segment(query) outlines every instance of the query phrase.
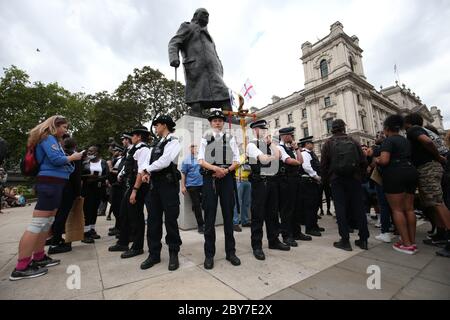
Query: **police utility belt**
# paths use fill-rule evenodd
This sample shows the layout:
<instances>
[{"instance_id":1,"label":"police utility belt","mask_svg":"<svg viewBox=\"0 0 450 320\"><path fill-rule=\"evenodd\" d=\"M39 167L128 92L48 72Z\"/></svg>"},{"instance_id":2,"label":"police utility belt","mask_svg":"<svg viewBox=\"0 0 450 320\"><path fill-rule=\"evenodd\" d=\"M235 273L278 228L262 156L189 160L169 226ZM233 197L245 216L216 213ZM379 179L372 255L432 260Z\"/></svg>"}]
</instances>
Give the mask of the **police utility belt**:
<instances>
[{"instance_id":1,"label":"police utility belt","mask_svg":"<svg viewBox=\"0 0 450 320\"><path fill-rule=\"evenodd\" d=\"M309 176L310 175L304 174L300 176L302 182L317 183L315 184L319 183L314 179Z\"/></svg>"},{"instance_id":2,"label":"police utility belt","mask_svg":"<svg viewBox=\"0 0 450 320\"><path fill-rule=\"evenodd\" d=\"M277 175L266 175L254 174L250 174L248 180L249 182L254 183L262 182L266 183L270 181L278 181L276 180L280 177Z\"/></svg>"}]
</instances>

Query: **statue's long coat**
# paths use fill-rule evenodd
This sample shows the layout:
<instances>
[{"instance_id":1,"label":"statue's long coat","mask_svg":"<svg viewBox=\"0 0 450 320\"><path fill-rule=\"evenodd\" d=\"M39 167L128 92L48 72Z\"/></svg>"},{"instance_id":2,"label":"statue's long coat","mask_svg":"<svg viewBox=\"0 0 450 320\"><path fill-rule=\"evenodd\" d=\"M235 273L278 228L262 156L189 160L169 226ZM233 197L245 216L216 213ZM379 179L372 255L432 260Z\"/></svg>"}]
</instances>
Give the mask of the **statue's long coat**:
<instances>
[{"instance_id":1,"label":"statue's long coat","mask_svg":"<svg viewBox=\"0 0 450 320\"><path fill-rule=\"evenodd\" d=\"M169 41L169 57L170 63L179 59L179 50L182 53L186 84L185 100L188 105L196 102L211 103L217 101L229 100L229 91L223 80L223 66L217 54L214 42L206 27L202 27L196 23L184 22L180 27L176 35Z\"/></svg>"}]
</instances>

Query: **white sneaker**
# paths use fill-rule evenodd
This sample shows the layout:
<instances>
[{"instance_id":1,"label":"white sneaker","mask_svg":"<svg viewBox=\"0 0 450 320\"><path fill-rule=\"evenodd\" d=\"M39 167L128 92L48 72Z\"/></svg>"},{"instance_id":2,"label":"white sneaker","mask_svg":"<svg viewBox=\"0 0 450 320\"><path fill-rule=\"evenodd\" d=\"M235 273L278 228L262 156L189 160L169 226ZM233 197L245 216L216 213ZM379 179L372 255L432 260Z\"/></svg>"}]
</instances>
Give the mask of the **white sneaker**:
<instances>
[{"instance_id":1,"label":"white sneaker","mask_svg":"<svg viewBox=\"0 0 450 320\"><path fill-rule=\"evenodd\" d=\"M374 238L376 239L376 240L387 243L391 243L392 239L391 240L391 235L388 233L382 233Z\"/></svg>"}]
</instances>

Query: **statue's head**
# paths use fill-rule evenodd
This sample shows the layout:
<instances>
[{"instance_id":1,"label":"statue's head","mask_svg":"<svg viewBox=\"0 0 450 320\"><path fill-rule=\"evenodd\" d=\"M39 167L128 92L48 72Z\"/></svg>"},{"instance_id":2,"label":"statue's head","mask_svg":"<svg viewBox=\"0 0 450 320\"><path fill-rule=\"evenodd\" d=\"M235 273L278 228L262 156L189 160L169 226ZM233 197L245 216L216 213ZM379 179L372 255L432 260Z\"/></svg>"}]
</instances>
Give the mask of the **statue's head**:
<instances>
[{"instance_id":1,"label":"statue's head","mask_svg":"<svg viewBox=\"0 0 450 320\"><path fill-rule=\"evenodd\" d=\"M200 8L196 10L192 19L192 22L197 23L201 26L204 27L208 25L209 21L209 14L207 10L203 8Z\"/></svg>"}]
</instances>

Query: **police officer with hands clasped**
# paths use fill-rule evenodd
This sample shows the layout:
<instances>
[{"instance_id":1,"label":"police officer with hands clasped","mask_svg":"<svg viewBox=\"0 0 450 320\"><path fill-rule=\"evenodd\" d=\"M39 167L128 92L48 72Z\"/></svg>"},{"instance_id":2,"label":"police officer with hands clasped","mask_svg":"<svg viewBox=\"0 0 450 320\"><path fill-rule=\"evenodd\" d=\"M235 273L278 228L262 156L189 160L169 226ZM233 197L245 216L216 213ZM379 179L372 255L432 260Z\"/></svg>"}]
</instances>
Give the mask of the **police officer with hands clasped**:
<instances>
[{"instance_id":1,"label":"police officer with hands clasped","mask_svg":"<svg viewBox=\"0 0 450 320\"><path fill-rule=\"evenodd\" d=\"M290 251L290 246L283 244L279 239L278 219L279 195L278 171L281 152L268 133L267 123L266 120L259 120L250 125L255 137L248 145L246 150L251 168L251 173L249 177L251 184L251 211L252 215L251 230L251 241L254 257L259 260L265 260L265 255L262 249L263 229L264 221L266 226L269 249L285 251Z\"/></svg>"},{"instance_id":2,"label":"police officer with hands clasped","mask_svg":"<svg viewBox=\"0 0 450 320\"><path fill-rule=\"evenodd\" d=\"M298 192L298 171L303 162L301 151L298 145L294 139L295 129L296 128L290 127L279 130L280 139L281 141L279 146L278 146L281 153L280 166L278 174L280 180L279 185L280 199L281 233L283 237L283 242L287 245L293 247L297 247L298 245L294 238L295 227L299 219L296 215L296 199Z\"/></svg>"},{"instance_id":3,"label":"police officer with hands clasped","mask_svg":"<svg viewBox=\"0 0 450 320\"><path fill-rule=\"evenodd\" d=\"M311 236L320 237L321 233L324 229L319 227L317 222L318 218L317 214L320 206L321 197L322 195L320 185L322 181L320 174L320 160L314 152L313 136L302 138L299 142L302 150L303 163L299 170L300 177L299 198L300 203L298 208L303 217L303 221L306 227L306 234Z\"/></svg>"},{"instance_id":4,"label":"police officer with hands clasped","mask_svg":"<svg viewBox=\"0 0 450 320\"><path fill-rule=\"evenodd\" d=\"M205 269L211 269L214 267L215 245L216 236L215 233L215 223L217 211L218 198L220 198L224 226L226 259L233 265L237 266L241 264L240 259L236 256L235 241L233 233L233 217L235 201L234 196L234 172L240 163L240 157L238 148L235 137L224 132L224 125L226 118L221 110L212 111L208 118L212 131L208 133L202 138L198 156L198 160L204 176L203 193L203 200L205 212L205 229L204 233L205 241L204 249L205 253L205 258L204 265Z\"/></svg>"},{"instance_id":5,"label":"police officer with hands clasped","mask_svg":"<svg viewBox=\"0 0 450 320\"><path fill-rule=\"evenodd\" d=\"M149 188L148 184L143 181L140 173L148 163L150 156L150 150L148 145L148 141L150 133L145 126L139 126L131 132L133 148L129 149L125 158L122 171L118 175L119 181L123 178L126 182L126 191L121 204L120 214L121 222L119 239L116 245L110 247L108 251L117 252L123 252L120 258L127 259L144 253L143 250L145 230L144 201ZM130 242L134 242L131 248L127 248Z\"/></svg>"}]
</instances>

